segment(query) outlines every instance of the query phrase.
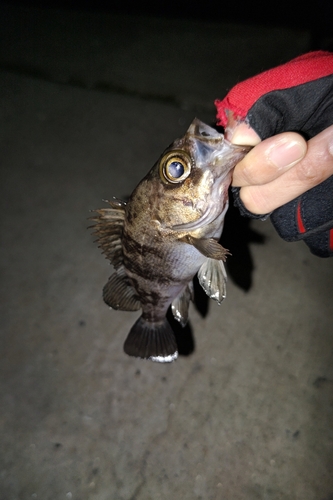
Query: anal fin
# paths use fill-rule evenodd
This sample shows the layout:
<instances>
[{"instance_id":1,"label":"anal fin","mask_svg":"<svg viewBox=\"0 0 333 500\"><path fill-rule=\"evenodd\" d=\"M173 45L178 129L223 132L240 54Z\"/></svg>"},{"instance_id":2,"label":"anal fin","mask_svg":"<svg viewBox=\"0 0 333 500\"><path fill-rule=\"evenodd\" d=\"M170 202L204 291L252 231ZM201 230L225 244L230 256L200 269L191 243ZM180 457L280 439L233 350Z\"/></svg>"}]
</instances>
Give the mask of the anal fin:
<instances>
[{"instance_id":1,"label":"anal fin","mask_svg":"<svg viewBox=\"0 0 333 500\"><path fill-rule=\"evenodd\" d=\"M168 323L166 319L161 323L149 323L140 317L132 327L124 344L124 351L128 355L162 363L171 362L175 360L178 356L177 346L174 334L169 323Z\"/></svg>"},{"instance_id":2,"label":"anal fin","mask_svg":"<svg viewBox=\"0 0 333 500\"><path fill-rule=\"evenodd\" d=\"M126 311L135 311L141 309L141 304L139 299L125 272L124 267L120 266L110 277L103 289L103 298L106 304L110 306L113 309L118 309Z\"/></svg>"}]
</instances>

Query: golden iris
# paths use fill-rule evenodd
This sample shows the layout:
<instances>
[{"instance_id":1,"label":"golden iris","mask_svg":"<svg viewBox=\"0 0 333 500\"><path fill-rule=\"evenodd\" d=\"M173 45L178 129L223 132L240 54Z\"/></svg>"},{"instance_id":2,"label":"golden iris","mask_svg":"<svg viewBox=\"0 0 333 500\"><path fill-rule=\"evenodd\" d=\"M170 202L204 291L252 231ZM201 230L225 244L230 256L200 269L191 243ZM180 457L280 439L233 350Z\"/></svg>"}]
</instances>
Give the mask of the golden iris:
<instances>
[{"instance_id":1,"label":"golden iris","mask_svg":"<svg viewBox=\"0 0 333 500\"><path fill-rule=\"evenodd\" d=\"M161 160L160 165L160 175L163 181L174 183L179 183L184 181L189 175L191 171L191 160L189 155L182 151L178 150L174 150L165 154Z\"/></svg>"}]
</instances>

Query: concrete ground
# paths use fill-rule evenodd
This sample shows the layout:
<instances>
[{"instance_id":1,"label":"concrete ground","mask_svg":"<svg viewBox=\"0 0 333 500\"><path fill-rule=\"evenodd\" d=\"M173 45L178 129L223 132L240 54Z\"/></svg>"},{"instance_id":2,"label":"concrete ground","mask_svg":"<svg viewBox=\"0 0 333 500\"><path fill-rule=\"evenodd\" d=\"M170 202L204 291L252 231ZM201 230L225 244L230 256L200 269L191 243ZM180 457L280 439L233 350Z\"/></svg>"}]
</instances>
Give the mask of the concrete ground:
<instances>
[{"instance_id":1,"label":"concrete ground","mask_svg":"<svg viewBox=\"0 0 333 500\"><path fill-rule=\"evenodd\" d=\"M126 198L168 144L183 134L195 115L208 123L214 123L214 98L222 97L235 82L308 50L309 33L290 29L116 15L105 12L80 12L0 5L1 30L0 59L1 138L1 263L0 500L156 500L160 499L247 500L333 500L333 318L332 293L333 259L316 259L303 243L288 244L279 239L269 221L249 223L230 211L225 237L230 247L228 297L220 307L213 302L190 307L190 326L179 337L181 355L175 363L163 365L130 358L123 353L122 344L138 314L112 311L104 305L100 294L111 270L87 230L89 210L103 206L102 198Z\"/></svg>"}]
</instances>

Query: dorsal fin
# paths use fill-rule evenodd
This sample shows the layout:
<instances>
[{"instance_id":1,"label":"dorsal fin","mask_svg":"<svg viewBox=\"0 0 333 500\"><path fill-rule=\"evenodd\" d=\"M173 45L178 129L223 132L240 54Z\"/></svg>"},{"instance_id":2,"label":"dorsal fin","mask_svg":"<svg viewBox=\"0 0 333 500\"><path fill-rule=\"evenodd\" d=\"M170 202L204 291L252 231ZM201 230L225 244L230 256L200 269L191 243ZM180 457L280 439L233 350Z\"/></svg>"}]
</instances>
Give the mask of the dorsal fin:
<instances>
[{"instance_id":1,"label":"dorsal fin","mask_svg":"<svg viewBox=\"0 0 333 500\"><path fill-rule=\"evenodd\" d=\"M110 208L105 208L93 210L99 215L89 218L96 223L92 226L94 230L93 234L97 236L96 242L98 243L98 247L102 249L102 252L113 265L117 269L122 265L123 259L122 245L121 240L125 215L125 209L126 203L119 200L115 199L111 201L104 200L110 205Z\"/></svg>"}]
</instances>

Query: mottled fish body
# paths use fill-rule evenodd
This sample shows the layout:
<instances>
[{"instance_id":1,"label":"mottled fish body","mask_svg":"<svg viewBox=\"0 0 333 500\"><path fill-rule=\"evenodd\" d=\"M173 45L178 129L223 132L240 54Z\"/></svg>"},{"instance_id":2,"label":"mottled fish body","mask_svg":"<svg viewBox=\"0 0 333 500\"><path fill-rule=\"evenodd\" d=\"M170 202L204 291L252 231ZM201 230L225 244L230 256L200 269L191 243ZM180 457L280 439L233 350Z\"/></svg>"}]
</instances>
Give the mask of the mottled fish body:
<instances>
[{"instance_id":1,"label":"mottled fish body","mask_svg":"<svg viewBox=\"0 0 333 500\"><path fill-rule=\"evenodd\" d=\"M175 318L184 326L187 322L189 303L193 296L192 278L198 273L199 282L209 297L220 303L226 296L226 275L223 262L228 252L218 242L222 232L224 219L228 206L228 191L233 167L248 151L247 147L235 146L225 140L223 135L195 118L184 136L166 149L154 166L133 192L127 204L115 199L109 202L109 207L97 211L94 229L103 252L113 265L114 270L103 290L103 298L110 308L131 311L142 309L142 314L130 331L124 345L125 352L130 355L161 362L169 362L177 358L177 346L174 334L166 318L166 314L170 305Z\"/></svg>"}]
</instances>

